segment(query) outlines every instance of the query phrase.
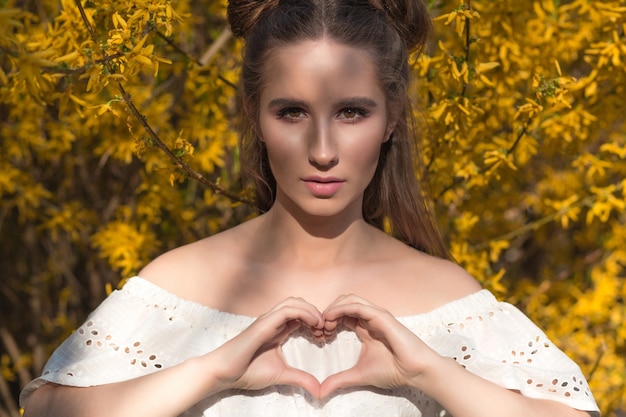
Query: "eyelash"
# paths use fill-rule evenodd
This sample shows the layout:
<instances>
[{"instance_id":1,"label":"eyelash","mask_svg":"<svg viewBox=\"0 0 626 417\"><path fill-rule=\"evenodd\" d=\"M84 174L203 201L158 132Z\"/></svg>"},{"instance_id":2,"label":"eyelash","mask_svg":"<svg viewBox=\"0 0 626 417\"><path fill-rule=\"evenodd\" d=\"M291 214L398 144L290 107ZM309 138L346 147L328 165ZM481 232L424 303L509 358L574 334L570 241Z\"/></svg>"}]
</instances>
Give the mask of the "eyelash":
<instances>
[{"instance_id":1,"label":"eyelash","mask_svg":"<svg viewBox=\"0 0 626 417\"><path fill-rule=\"evenodd\" d=\"M306 113L302 109L295 107L290 107L282 109L277 113L277 118L281 119L286 118L290 120L294 120L297 118L295 117L291 117L290 118L289 113L293 111L297 111L300 113Z\"/></svg>"},{"instance_id":2,"label":"eyelash","mask_svg":"<svg viewBox=\"0 0 626 417\"><path fill-rule=\"evenodd\" d=\"M359 108L348 107L346 108L340 109L339 114L345 113L343 112L349 111L354 113L354 117L350 118L345 118L345 117L342 119L350 120L354 120L367 117L369 114L366 109Z\"/></svg>"},{"instance_id":3,"label":"eyelash","mask_svg":"<svg viewBox=\"0 0 626 417\"><path fill-rule=\"evenodd\" d=\"M351 107L347 107L341 109L336 115L340 115L345 112L349 111L354 113L354 117L351 118L343 117L340 119L349 120L355 120L358 118L363 118L368 117L369 114L367 110L361 108ZM289 107L280 110L277 114L277 118L280 119L286 118L289 120L294 121L300 116L294 117L290 117L288 113L297 111L301 114L306 113L303 109L295 107Z\"/></svg>"}]
</instances>

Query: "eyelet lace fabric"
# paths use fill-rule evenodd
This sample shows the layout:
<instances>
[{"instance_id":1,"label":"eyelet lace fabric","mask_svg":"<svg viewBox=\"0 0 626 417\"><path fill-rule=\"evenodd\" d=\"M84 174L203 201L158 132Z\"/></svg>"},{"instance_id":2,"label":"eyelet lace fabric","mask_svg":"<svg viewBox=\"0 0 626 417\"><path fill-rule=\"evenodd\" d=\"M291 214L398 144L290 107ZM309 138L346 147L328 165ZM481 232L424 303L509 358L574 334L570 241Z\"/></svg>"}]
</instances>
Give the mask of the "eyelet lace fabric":
<instances>
[{"instance_id":1,"label":"eyelet lace fabric","mask_svg":"<svg viewBox=\"0 0 626 417\"><path fill-rule=\"evenodd\" d=\"M48 361L41 376L26 386L19 401L23 404L32 392L47 382L83 387L119 382L155 372L211 351L238 334L253 322L254 318L215 310L180 298L139 277L129 280L123 288L110 295L67 340L60 345ZM529 397L554 400L599 416L598 409L580 368L548 340L545 334L514 306L496 300L490 292L483 290L424 314L397 318L442 356L453 358L471 372L509 389L516 390ZM442 407L420 391L407 388L388 390L361 387L341 390L323 401L315 399L298 387L276 386L264 390L251 392L231 390L206 398L183 414L187 417L246 416L256 417L275 416L386 416L437 417L448 415ZM353 332L342 330L334 340L323 345L316 344L305 332L296 332L282 346L288 364L309 372L321 380L356 363L362 345Z\"/></svg>"}]
</instances>

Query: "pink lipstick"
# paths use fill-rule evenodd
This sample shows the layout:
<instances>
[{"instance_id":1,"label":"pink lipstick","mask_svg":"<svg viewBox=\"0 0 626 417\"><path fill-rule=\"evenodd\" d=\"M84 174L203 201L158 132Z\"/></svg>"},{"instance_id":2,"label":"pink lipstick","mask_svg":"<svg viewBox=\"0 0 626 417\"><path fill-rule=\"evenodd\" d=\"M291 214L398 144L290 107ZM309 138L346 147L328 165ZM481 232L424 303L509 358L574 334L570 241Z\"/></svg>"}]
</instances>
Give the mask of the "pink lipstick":
<instances>
[{"instance_id":1,"label":"pink lipstick","mask_svg":"<svg viewBox=\"0 0 626 417\"><path fill-rule=\"evenodd\" d=\"M329 198L333 196L342 186L345 181L339 178L333 177L310 176L303 179L306 186L311 192L314 196L321 198Z\"/></svg>"}]
</instances>

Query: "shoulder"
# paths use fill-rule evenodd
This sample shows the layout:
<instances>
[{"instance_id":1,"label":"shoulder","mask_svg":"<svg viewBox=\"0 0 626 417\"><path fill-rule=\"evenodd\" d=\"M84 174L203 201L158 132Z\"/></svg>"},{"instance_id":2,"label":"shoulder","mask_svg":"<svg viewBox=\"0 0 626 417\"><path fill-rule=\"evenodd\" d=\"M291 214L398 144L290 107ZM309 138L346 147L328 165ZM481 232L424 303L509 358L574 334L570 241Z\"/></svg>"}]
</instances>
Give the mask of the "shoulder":
<instances>
[{"instance_id":1,"label":"shoulder","mask_svg":"<svg viewBox=\"0 0 626 417\"><path fill-rule=\"evenodd\" d=\"M416 267L420 274L420 286L426 287L428 290L431 310L435 308L468 296L483 289L478 281L463 268L455 262L418 252L415 262Z\"/></svg>"},{"instance_id":2,"label":"shoulder","mask_svg":"<svg viewBox=\"0 0 626 417\"><path fill-rule=\"evenodd\" d=\"M408 247L396 249L396 254L385 276L391 277L384 282L387 286L385 305L394 306L392 311L396 316L419 314L428 312L452 302L466 297L482 290L481 284L463 268L454 262L433 256Z\"/></svg>"},{"instance_id":3,"label":"shoulder","mask_svg":"<svg viewBox=\"0 0 626 417\"><path fill-rule=\"evenodd\" d=\"M183 246L178 247L159 256L143 268L138 275L142 278L173 294L185 299L194 301L207 305L211 305L221 296L224 285L228 278L237 275L238 271L245 270L242 242L241 235L246 229L241 225L234 228Z\"/></svg>"},{"instance_id":4,"label":"shoulder","mask_svg":"<svg viewBox=\"0 0 626 417\"><path fill-rule=\"evenodd\" d=\"M437 289L444 296L452 298L459 298L483 289L477 280L458 264L449 260L436 257L418 251L417 261L419 268L423 270L425 278L432 287Z\"/></svg>"}]
</instances>

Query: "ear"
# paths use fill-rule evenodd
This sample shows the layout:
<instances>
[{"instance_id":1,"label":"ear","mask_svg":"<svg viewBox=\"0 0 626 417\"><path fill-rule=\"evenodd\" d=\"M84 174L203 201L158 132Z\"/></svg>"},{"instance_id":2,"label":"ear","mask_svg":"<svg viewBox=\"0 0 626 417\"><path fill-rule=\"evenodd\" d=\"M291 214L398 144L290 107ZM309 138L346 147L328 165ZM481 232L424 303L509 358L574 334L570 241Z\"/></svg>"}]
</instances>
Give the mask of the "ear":
<instances>
[{"instance_id":1,"label":"ear","mask_svg":"<svg viewBox=\"0 0 626 417\"><path fill-rule=\"evenodd\" d=\"M386 129L384 138L383 143L388 142L392 135L396 127L396 122L391 122L393 123L389 123Z\"/></svg>"},{"instance_id":2,"label":"ear","mask_svg":"<svg viewBox=\"0 0 626 417\"><path fill-rule=\"evenodd\" d=\"M392 101L390 104L387 100L386 104L390 107L387 108L387 125L384 138L383 143L388 142L391 138L404 112L405 103L400 101Z\"/></svg>"}]
</instances>

